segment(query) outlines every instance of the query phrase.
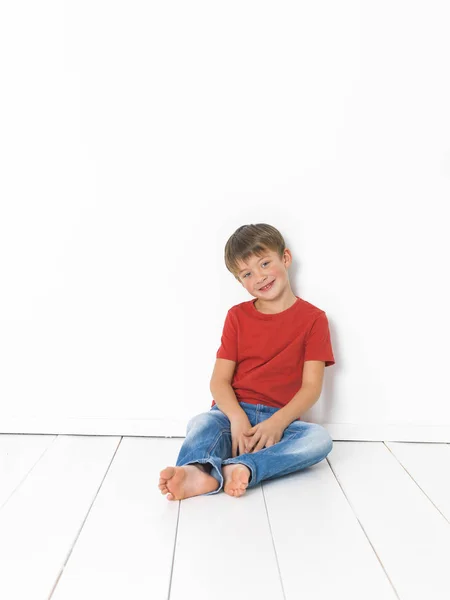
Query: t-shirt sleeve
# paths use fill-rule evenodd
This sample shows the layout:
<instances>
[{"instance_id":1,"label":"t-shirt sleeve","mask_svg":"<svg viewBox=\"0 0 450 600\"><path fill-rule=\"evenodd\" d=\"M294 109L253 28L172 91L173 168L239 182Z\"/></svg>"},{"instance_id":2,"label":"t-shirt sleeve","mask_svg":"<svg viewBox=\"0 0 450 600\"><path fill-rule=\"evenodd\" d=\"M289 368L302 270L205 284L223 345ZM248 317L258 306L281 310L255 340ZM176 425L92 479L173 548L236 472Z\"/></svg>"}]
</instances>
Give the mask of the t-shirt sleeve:
<instances>
[{"instance_id":1,"label":"t-shirt sleeve","mask_svg":"<svg viewBox=\"0 0 450 600\"><path fill-rule=\"evenodd\" d=\"M304 361L313 360L324 361L326 367L335 364L331 342L328 320L325 312L322 312L314 322L310 331L306 339L305 357Z\"/></svg>"},{"instance_id":2,"label":"t-shirt sleeve","mask_svg":"<svg viewBox=\"0 0 450 600\"><path fill-rule=\"evenodd\" d=\"M237 327L233 316L230 311L228 311L224 325L221 340L221 345L216 354L216 358L223 358L237 362Z\"/></svg>"}]
</instances>

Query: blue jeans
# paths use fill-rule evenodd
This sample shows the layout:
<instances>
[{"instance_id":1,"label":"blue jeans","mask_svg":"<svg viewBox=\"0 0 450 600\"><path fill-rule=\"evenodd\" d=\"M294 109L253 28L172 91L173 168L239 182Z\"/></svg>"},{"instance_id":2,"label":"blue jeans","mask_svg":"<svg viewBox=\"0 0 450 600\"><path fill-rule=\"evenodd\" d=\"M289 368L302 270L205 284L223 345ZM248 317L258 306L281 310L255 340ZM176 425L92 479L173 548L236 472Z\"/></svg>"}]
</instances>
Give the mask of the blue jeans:
<instances>
[{"instance_id":1,"label":"blue jeans","mask_svg":"<svg viewBox=\"0 0 450 600\"><path fill-rule=\"evenodd\" d=\"M283 436L279 442L271 446L252 453L247 453L231 458L232 446L230 420L215 404L209 411L198 414L188 421L186 436L177 459L176 466L198 463L211 465L210 474L218 480L219 488L204 495L219 493L224 483L221 466L237 463L245 464L251 471L248 488L254 487L262 481L272 479L295 472L322 461L332 451L333 441L326 429L320 425L297 420L292 422L284 431ZM245 411L252 427L269 418L279 409L265 405L240 402L241 408Z\"/></svg>"}]
</instances>

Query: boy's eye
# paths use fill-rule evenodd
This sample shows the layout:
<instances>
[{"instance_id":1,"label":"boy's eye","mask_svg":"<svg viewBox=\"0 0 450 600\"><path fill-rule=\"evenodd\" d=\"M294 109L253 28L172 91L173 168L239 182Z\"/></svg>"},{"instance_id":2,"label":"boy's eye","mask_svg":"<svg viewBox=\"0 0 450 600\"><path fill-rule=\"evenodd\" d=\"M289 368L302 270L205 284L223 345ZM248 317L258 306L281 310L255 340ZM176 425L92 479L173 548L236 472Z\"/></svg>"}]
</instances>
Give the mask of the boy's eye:
<instances>
[{"instance_id":1,"label":"boy's eye","mask_svg":"<svg viewBox=\"0 0 450 600\"><path fill-rule=\"evenodd\" d=\"M267 261L263 263L261 264L263 265L271 263L269 262L271 261ZM250 273L245 273L243 277L244 278Z\"/></svg>"}]
</instances>

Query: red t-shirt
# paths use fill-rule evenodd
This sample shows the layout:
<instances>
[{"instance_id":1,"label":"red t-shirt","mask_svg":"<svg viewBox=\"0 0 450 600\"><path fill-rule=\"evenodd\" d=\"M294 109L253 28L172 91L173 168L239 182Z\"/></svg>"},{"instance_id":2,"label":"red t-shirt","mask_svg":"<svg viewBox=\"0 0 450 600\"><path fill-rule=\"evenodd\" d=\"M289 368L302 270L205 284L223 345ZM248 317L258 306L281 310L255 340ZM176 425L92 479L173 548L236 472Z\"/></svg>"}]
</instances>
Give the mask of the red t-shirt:
<instances>
[{"instance_id":1,"label":"red t-shirt","mask_svg":"<svg viewBox=\"0 0 450 600\"><path fill-rule=\"evenodd\" d=\"M236 361L236 368L231 382L238 401L254 404L262 404L278 408L285 406L301 388L304 362L310 360L324 361L326 367L335 364L331 343L327 317L324 311L297 296L297 300L291 307L279 313L273 314L265 314L258 311L254 305L256 299L237 304L228 311L224 324L220 347L215 357ZM215 404L213 399L211 407Z\"/></svg>"}]
</instances>

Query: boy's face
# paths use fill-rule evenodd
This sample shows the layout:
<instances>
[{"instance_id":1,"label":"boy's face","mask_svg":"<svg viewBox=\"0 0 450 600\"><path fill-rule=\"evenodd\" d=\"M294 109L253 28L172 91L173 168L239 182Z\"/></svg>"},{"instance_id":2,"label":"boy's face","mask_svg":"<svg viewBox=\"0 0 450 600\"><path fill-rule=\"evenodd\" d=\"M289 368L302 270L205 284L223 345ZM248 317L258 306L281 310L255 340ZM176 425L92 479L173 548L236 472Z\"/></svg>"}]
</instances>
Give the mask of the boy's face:
<instances>
[{"instance_id":1,"label":"boy's face","mask_svg":"<svg viewBox=\"0 0 450 600\"><path fill-rule=\"evenodd\" d=\"M263 299L273 299L281 293L289 283L288 273L288 269L292 261L292 256L289 249L285 249L282 258L274 251L268 250L260 257L253 255L246 262L240 261L238 268L238 277L240 282L252 296ZM273 284L267 289L262 289L268 284Z\"/></svg>"}]
</instances>

